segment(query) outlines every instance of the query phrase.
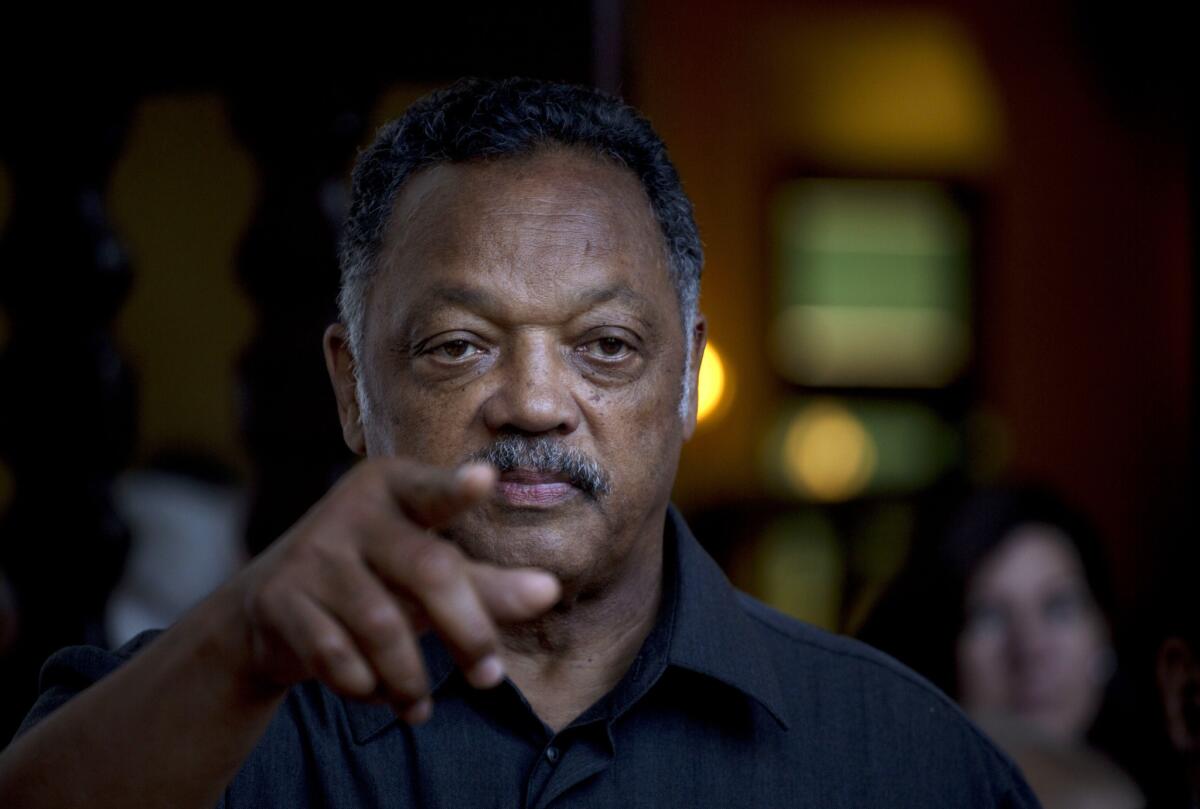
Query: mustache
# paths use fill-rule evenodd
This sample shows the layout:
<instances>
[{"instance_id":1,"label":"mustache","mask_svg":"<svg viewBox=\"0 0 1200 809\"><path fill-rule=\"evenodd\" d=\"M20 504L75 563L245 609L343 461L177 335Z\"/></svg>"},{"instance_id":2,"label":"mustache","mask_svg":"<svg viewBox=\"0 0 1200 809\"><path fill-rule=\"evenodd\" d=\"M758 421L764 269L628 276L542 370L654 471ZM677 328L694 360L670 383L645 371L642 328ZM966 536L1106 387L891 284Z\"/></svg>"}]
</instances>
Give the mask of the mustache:
<instances>
[{"instance_id":1,"label":"mustache","mask_svg":"<svg viewBox=\"0 0 1200 809\"><path fill-rule=\"evenodd\" d=\"M497 468L501 473L519 469L564 476L568 482L594 499L608 495L612 488L611 478L598 462L585 453L545 436L531 437L515 434L501 436L490 445L472 454L468 460L487 463Z\"/></svg>"}]
</instances>

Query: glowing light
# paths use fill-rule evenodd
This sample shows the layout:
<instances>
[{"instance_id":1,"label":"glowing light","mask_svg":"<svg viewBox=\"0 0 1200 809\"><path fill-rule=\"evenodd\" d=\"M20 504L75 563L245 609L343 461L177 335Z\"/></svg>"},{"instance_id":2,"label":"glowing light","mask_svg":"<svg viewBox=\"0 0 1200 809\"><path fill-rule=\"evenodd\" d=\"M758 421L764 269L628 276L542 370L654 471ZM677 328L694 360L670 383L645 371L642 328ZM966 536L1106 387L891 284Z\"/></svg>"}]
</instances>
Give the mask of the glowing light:
<instances>
[{"instance_id":1,"label":"glowing light","mask_svg":"<svg viewBox=\"0 0 1200 809\"><path fill-rule=\"evenodd\" d=\"M830 502L843 501L861 493L873 475L877 461L877 451L870 435L856 416L842 405L831 401L814 402L796 415L786 432L783 444L784 470L788 480L795 489L813 499Z\"/></svg>"},{"instance_id":2,"label":"glowing light","mask_svg":"<svg viewBox=\"0 0 1200 809\"><path fill-rule=\"evenodd\" d=\"M793 15L790 21L777 15L757 46L765 81L764 109L771 113L773 130L795 150L812 155L825 164L903 167L912 173L972 174L986 172L1002 154L1005 124L1001 96L975 39L966 27L946 13L908 9L873 9L871 14Z\"/></svg>"},{"instance_id":3,"label":"glowing light","mask_svg":"<svg viewBox=\"0 0 1200 809\"><path fill-rule=\"evenodd\" d=\"M724 361L710 341L704 352L699 370L697 422L713 419L725 410L731 397Z\"/></svg>"},{"instance_id":4,"label":"glowing light","mask_svg":"<svg viewBox=\"0 0 1200 809\"><path fill-rule=\"evenodd\" d=\"M836 531L828 519L813 511L785 515L771 523L756 543L753 561L756 593L774 607L802 620L833 631L840 629L839 620L845 577L845 559Z\"/></svg>"},{"instance_id":5,"label":"glowing light","mask_svg":"<svg viewBox=\"0 0 1200 809\"><path fill-rule=\"evenodd\" d=\"M771 346L777 367L788 378L803 384L818 386L911 387L936 388L948 385L958 376L969 358L970 340L967 324L954 314L932 308L902 307L802 306L793 304L778 315L771 329Z\"/></svg>"},{"instance_id":6,"label":"glowing light","mask_svg":"<svg viewBox=\"0 0 1200 809\"><path fill-rule=\"evenodd\" d=\"M947 188L933 183L912 181L804 179L787 183L778 190L774 203L780 309L771 327L772 357L779 371L793 382L820 387L945 387L959 377L971 356L971 338L969 221Z\"/></svg>"}]
</instances>

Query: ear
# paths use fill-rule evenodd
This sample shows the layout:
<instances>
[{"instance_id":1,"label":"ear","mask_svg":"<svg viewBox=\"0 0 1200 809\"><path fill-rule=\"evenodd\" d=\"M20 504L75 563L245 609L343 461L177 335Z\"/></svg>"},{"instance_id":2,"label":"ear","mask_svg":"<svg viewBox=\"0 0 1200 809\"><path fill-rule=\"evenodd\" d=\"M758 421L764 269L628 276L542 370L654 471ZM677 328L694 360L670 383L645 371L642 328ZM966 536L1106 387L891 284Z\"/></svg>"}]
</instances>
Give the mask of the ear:
<instances>
[{"instance_id":1,"label":"ear","mask_svg":"<svg viewBox=\"0 0 1200 809\"><path fill-rule=\"evenodd\" d=\"M1181 753L1195 753L1200 750L1200 723L1196 720L1200 707L1200 663L1190 645L1180 637L1170 637L1163 642L1158 651L1156 670L1158 687L1164 710L1166 730L1173 747Z\"/></svg>"},{"instance_id":2,"label":"ear","mask_svg":"<svg viewBox=\"0 0 1200 809\"><path fill-rule=\"evenodd\" d=\"M358 399L356 362L350 350L349 338L344 326L338 322L328 327L324 334L323 345L326 364L337 402L339 418L341 422L344 441L350 450L361 456L366 454L366 449L361 407Z\"/></svg>"},{"instance_id":3,"label":"ear","mask_svg":"<svg viewBox=\"0 0 1200 809\"><path fill-rule=\"evenodd\" d=\"M697 421L699 373L707 340L706 320L703 314L698 312L693 325L692 333L684 337L690 341L692 356L692 367L686 371L691 375L687 386L688 400L684 403L683 426L682 436L684 441L690 440L694 433Z\"/></svg>"}]
</instances>

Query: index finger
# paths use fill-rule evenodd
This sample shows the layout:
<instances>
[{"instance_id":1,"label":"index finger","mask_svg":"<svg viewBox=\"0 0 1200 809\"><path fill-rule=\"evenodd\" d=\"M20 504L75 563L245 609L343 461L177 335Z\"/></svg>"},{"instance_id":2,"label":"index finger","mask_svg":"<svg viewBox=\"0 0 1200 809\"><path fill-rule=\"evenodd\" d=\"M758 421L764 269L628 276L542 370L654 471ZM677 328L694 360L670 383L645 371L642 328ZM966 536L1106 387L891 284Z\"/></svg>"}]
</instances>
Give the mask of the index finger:
<instances>
[{"instance_id":1,"label":"index finger","mask_svg":"<svg viewBox=\"0 0 1200 809\"><path fill-rule=\"evenodd\" d=\"M388 464L385 468L385 478L392 496L407 517L425 528L437 528L468 507L488 496L496 482L498 473L492 466L480 463L465 464L452 471L410 462Z\"/></svg>"}]
</instances>

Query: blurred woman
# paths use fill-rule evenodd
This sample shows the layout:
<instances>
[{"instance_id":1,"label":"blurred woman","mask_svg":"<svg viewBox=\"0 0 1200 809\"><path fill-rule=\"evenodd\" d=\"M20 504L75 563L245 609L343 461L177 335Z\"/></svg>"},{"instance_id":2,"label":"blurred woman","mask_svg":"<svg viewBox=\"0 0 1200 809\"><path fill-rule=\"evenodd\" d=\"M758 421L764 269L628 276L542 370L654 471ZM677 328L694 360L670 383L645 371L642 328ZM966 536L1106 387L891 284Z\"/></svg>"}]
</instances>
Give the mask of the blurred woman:
<instances>
[{"instance_id":1,"label":"blurred woman","mask_svg":"<svg viewBox=\"0 0 1200 809\"><path fill-rule=\"evenodd\" d=\"M1099 543L1085 521L1043 490L1010 488L981 491L967 499L946 524L940 543L915 555L910 569L861 634L867 641L896 656L943 687L1017 761L1045 806L1140 806L1142 797L1129 778L1091 745L1090 738L1097 733L1109 684L1116 670L1108 611L1111 595Z\"/></svg>"}]
</instances>

